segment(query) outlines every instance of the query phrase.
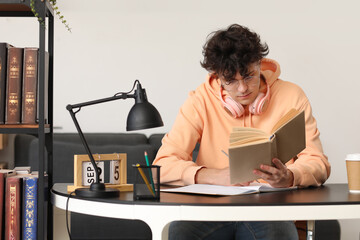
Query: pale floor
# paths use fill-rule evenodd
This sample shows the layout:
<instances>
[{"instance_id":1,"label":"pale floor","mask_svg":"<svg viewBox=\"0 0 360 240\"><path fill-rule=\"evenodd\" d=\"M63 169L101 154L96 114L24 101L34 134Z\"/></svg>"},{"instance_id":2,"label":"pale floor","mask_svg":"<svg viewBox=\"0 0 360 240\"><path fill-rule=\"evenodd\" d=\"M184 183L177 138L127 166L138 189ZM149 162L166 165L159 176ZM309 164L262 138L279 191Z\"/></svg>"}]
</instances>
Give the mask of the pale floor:
<instances>
[{"instance_id":1,"label":"pale floor","mask_svg":"<svg viewBox=\"0 0 360 240\"><path fill-rule=\"evenodd\" d=\"M67 240L69 239L68 234L66 229L66 225L65 210L64 210L54 207L53 210L54 208L53 214L54 212L54 227L53 232L54 230L53 239L56 240ZM70 217L69 220L70 221ZM70 224L70 222L68 223Z\"/></svg>"},{"instance_id":2,"label":"pale floor","mask_svg":"<svg viewBox=\"0 0 360 240\"><path fill-rule=\"evenodd\" d=\"M340 221L341 227L341 240L360 240L360 219L355 219L357 220L342 220ZM69 238L67 233L66 226L65 210L64 210L54 207L54 240L68 240Z\"/></svg>"}]
</instances>

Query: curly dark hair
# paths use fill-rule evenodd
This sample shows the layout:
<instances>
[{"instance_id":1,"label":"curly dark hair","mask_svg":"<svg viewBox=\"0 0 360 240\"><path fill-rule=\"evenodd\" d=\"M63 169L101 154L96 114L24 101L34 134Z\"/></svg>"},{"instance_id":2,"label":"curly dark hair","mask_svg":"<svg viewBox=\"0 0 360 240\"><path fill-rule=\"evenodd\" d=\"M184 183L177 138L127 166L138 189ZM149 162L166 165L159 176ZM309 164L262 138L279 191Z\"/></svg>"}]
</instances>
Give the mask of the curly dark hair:
<instances>
[{"instance_id":1,"label":"curly dark hair","mask_svg":"<svg viewBox=\"0 0 360 240\"><path fill-rule=\"evenodd\" d=\"M233 80L237 72L239 72L241 76L248 76L249 72L248 68L252 64L259 61L268 54L269 50L266 43L262 44L259 35L254 32L252 32L247 28L237 24L234 24L229 26L226 30L220 30L213 32L209 35L210 37L203 47L204 60L200 63L202 67L216 75L221 75L227 80Z\"/></svg>"}]
</instances>

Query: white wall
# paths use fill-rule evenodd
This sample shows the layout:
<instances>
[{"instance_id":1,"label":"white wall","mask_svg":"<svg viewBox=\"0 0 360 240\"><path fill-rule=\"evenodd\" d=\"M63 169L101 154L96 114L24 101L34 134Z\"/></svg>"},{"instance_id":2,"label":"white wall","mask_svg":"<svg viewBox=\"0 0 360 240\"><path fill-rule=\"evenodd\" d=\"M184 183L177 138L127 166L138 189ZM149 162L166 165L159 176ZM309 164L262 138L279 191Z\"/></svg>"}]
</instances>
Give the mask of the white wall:
<instances>
[{"instance_id":1,"label":"white wall","mask_svg":"<svg viewBox=\"0 0 360 240\"><path fill-rule=\"evenodd\" d=\"M347 182L344 158L347 153L360 152L360 116L358 96L360 85L358 73L360 46L359 14L360 2L355 0L336 1L323 0L313 1L309 0L297 1L275 0L270 1L208 0L196 1L190 0L176 1L156 0L148 1L134 0L130 1L118 0L60 0L57 4L73 30L70 34L59 21L55 21L55 91L54 116L55 126L62 127L61 132L74 132L75 128L64 106L70 103L76 103L109 96L120 91L129 91L135 79L139 79L146 89L150 102L156 106L162 115L165 125L161 128L142 131L146 134L169 131L181 105L186 98L189 91L197 87L205 78L206 72L200 66L202 46L210 32L234 23L245 25L259 33L270 48L269 57L278 61L282 67L281 78L298 84L304 89L312 104L315 117L317 118L324 149L332 166L332 173L328 183ZM117 102L85 108L77 115L84 132L124 132L127 113L133 103L129 101ZM28 19L10 18L0 18L1 41L6 41L18 46L38 45L38 36L32 32L37 21ZM354 224L351 228L347 228L343 239L359 239L359 221L347 221L345 225Z\"/></svg>"}]
</instances>

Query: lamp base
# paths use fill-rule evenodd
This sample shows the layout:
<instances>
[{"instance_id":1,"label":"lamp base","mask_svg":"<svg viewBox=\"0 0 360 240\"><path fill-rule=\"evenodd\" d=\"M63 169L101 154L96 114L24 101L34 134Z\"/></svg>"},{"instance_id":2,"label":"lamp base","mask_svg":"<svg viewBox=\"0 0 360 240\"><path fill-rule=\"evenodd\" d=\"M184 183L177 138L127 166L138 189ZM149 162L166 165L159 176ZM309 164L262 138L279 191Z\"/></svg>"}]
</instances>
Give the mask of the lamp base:
<instances>
[{"instance_id":1,"label":"lamp base","mask_svg":"<svg viewBox=\"0 0 360 240\"><path fill-rule=\"evenodd\" d=\"M75 190L75 192L76 196L88 198L115 198L119 197L120 193L121 192L117 189L113 188L106 188L104 183L94 183L92 184L91 184L90 188L79 188Z\"/></svg>"}]
</instances>

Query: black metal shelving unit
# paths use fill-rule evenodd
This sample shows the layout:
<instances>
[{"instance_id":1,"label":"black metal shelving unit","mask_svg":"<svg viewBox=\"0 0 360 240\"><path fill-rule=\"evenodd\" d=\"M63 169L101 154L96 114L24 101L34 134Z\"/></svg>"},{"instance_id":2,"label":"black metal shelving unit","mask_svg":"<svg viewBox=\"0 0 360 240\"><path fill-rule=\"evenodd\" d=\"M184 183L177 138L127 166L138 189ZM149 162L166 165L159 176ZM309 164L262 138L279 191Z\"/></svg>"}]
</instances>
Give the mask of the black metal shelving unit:
<instances>
[{"instance_id":1,"label":"black metal shelving unit","mask_svg":"<svg viewBox=\"0 0 360 240\"><path fill-rule=\"evenodd\" d=\"M0 125L0 133L11 134L29 134L36 135L39 139L39 157L38 168L39 172L38 187L38 215L37 224L38 222L37 232L38 240L53 238L53 212L50 197L50 190L52 186L53 136L53 64L54 42L54 15L53 10L50 4L47 0L35 0L35 7L36 11L42 19L47 19L47 23L46 27L39 23L39 74L39 106L39 123L36 125ZM0 17L35 17L31 10L30 4L31 0L0 0ZM45 100L45 54L46 50L49 54L48 85L48 98ZM47 101L48 113L47 122L45 122L45 101ZM21 151L21 149L15 149L15 151ZM37 32L34 28L34 34ZM47 41L47 50L46 47L46 39Z\"/></svg>"}]
</instances>

